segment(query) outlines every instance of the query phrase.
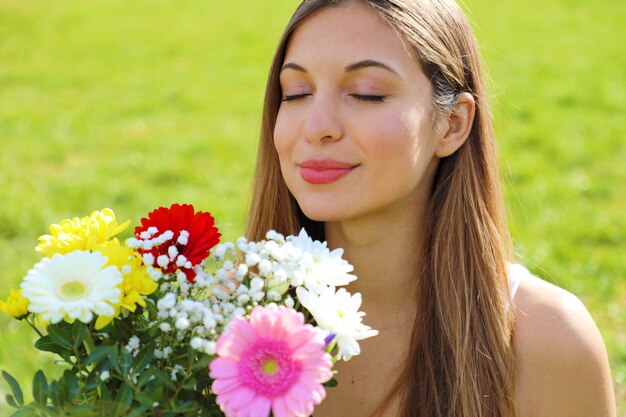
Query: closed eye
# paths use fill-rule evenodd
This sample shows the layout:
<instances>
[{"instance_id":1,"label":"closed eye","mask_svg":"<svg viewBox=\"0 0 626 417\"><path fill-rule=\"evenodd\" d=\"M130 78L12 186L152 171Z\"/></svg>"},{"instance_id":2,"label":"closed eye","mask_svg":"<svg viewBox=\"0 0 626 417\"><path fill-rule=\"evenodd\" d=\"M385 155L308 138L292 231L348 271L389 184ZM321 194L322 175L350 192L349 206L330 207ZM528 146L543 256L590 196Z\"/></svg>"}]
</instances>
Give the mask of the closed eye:
<instances>
[{"instance_id":1,"label":"closed eye","mask_svg":"<svg viewBox=\"0 0 626 417\"><path fill-rule=\"evenodd\" d=\"M302 94L286 95L280 100L283 102L296 101L308 96L313 95L309 93L304 93Z\"/></svg>"},{"instance_id":2,"label":"closed eye","mask_svg":"<svg viewBox=\"0 0 626 417\"><path fill-rule=\"evenodd\" d=\"M351 94L351 97L355 98L357 100L367 102L382 102L385 100L385 96L381 95L369 95Z\"/></svg>"}]
</instances>

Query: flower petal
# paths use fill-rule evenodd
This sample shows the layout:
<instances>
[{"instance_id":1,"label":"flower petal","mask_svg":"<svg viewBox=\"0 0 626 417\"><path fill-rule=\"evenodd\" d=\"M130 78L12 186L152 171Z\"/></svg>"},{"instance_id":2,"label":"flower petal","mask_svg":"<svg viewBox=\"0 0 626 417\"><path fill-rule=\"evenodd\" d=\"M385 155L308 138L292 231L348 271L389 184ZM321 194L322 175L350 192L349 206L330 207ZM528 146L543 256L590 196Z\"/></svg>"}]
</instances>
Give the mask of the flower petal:
<instances>
[{"instance_id":1,"label":"flower petal","mask_svg":"<svg viewBox=\"0 0 626 417\"><path fill-rule=\"evenodd\" d=\"M296 416L291 411L287 409L285 402L281 396L272 400L272 411L273 417L289 417Z\"/></svg>"},{"instance_id":2,"label":"flower petal","mask_svg":"<svg viewBox=\"0 0 626 417\"><path fill-rule=\"evenodd\" d=\"M238 366L238 362L226 357L218 357L213 360L210 364L210 377L214 379L232 378L237 377L239 373Z\"/></svg>"}]
</instances>

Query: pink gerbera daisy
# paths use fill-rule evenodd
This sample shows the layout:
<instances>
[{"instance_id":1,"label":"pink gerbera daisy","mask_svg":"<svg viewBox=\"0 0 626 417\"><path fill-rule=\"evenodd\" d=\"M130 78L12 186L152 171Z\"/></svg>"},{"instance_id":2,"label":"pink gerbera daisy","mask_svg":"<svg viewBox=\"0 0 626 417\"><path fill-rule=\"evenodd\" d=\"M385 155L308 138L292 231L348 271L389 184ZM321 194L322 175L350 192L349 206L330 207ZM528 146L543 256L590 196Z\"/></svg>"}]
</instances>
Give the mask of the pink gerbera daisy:
<instances>
[{"instance_id":1,"label":"pink gerbera daisy","mask_svg":"<svg viewBox=\"0 0 626 417\"><path fill-rule=\"evenodd\" d=\"M249 320L241 316L234 318L216 343L216 352L218 356L210 365L210 376L214 379L212 390L217 396L216 402L228 417L267 417L272 412L274 417L310 416L315 405L319 404L325 397L325 390L322 384L332 378L330 354L325 352L325 343L311 325L305 324L303 315L295 310L282 306L254 307Z\"/></svg>"}]
</instances>

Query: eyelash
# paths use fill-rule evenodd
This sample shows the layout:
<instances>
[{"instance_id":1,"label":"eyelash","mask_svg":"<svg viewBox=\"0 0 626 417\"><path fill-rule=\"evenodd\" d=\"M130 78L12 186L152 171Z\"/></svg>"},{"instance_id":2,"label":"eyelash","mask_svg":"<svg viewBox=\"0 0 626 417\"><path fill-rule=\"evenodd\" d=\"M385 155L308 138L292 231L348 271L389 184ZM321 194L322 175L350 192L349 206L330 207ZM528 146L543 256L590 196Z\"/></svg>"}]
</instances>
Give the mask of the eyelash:
<instances>
[{"instance_id":1,"label":"eyelash","mask_svg":"<svg viewBox=\"0 0 626 417\"><path fill-rule=\"evenodd\" d=\"M305 94L288 95L288 96L283 97L281 101L284 102L295 101L303 98L312 94L305 93Z\"/></svg>"},{"instance_id":2,"label":"eyelash","mask_svg":"<svg viewBox=\"0 0 626 417\"><path fill-rule=\"evenodd\" d=\"M382 102L385 100L385 96L379 95L363 95L353 94L350 96L354 98L357 100L367 102Z\"/></svg>"},{"instance_id":3,"label":"eyelash","mask_svg":"<svg viewBox=\"0 0 626 417\"><path fill-rule=\"evenodd\" d=\"M350 96L354 98L359 101L368 102L384 102L386 97L381 95L367 95L351 94ZM297 94L295 95L291 95L283 97L281 101L286 102L299 100L307 96L309 96L312 94Z\"/></svg>"}]
</instances>

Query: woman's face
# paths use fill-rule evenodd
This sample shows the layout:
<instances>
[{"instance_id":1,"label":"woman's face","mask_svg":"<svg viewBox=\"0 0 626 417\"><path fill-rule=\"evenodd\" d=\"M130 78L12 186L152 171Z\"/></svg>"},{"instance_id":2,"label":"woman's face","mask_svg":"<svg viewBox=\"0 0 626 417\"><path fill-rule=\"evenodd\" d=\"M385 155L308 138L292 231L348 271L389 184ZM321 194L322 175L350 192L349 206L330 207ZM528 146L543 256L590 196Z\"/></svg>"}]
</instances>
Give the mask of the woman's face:
<instances>
[{"instance_id":1,"label":"woman's face","mask_svg":"<svg viewBox=\"0 0 626 417\"><path fill-rule=\"evenodd\" d=\"M274 133L274 143L279 156L282 173L287 185L308 218L320 221L342 221L377 214L393 215L398 210L412 210L426 203L438 160L434 155L439 135L434 122L435 111L431 99L431 86L410 48L395 31L366 6L356 3L325 8L310 16L297 27L290 39L280 76L282 98Z\"/></svg>"}]
</instances>

